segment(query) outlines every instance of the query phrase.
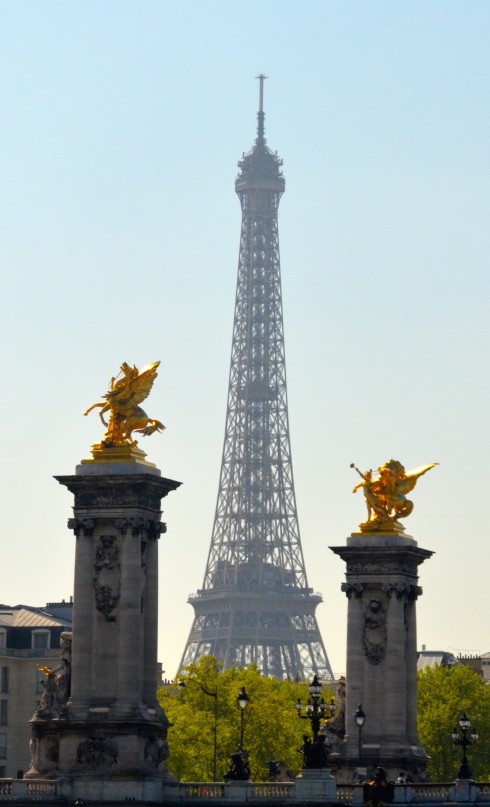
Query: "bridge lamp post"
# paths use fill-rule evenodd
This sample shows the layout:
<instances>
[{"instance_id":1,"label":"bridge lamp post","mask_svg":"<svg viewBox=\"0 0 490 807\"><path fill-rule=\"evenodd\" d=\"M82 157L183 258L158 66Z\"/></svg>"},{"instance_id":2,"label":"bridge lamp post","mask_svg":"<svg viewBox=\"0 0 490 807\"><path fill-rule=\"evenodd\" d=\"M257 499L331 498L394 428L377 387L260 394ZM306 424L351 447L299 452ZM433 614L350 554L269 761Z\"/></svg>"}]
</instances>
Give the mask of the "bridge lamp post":
<instances>
[{"instance_id":1,"label":"bridge lamp post","mask_svg":"<svg viewBox=\"0 0 490 807\"><path fill-rule=\"evenodd\" d=\"M210 690L200 682L192 678L187 679L196 684L204 694L214 699L214 715L213 738L213 781L217 782L217 732L218 710L218 692L217 687L215 691ZM179 681L178 687L184 688L188 685L183 681Z\"/></svg>"},{"instance_id":2,"label":"bridge lamp post","mask_svg":"<svg viewBox=\"0 0 490 807\"><path fill-rule=\"evenodd\" d=\"M243 686L237 698L237 705L241 712L240 736L240 740L239 749L243 751L244 725L245 711L248 705L249 701L249 697L246 691L244 686Z\"/></svg>"},{"instance_id":3,"label":"bridge lamp post","mask_svg":"<svg viewBox=\"0 0 490 807\"><path fill-rule=\"evenodd\" d=\"M308 687L310 696L308 702L305 706L305 715L302 714L302 704L300 699L295 705L299 719L310 720L313 737L313 742L310 746L309 741L305 741L304 752L304 758L305 766L309 768L321 768L326 767L326 750L323 742L320 742L319 735L321 720L325 718L327 710L331 717L335 711L334 698L328 707L323 697L320 699L322 692L322 684L315 673L313 680ZM324 740L324 736L320 739Z\"/></svg>"},{"instance_id":4,"label":"bridge lamp post","mask_svg":"<svg viewBox=\"0 0 490 807\"><path fill-rule=\"evenodd\" d=\"M462 761L458 773L458 779L471 779L472 777L467 758L467 747L474 744L478 739L478 735L475 729L471 727L471 721L465 712L462 712L458 721L461 734L458 731L457 727L454 728L451 737L455 745L461 746L463 750Z\"/></svg>"},{"instance_id":5,"label":"bridge lamp post","mask_svg":"<svg viewBox=\"0 0 490 807\"><path fill-rule=\"evenodd\" d=\"M362 708L361 703L358 708L354 714L354 720L357 727L359 731L358 750L359 758L359 767L361 767L362 755L362 731L366 721L366 715Z\"/></svg>"}]
</instances>

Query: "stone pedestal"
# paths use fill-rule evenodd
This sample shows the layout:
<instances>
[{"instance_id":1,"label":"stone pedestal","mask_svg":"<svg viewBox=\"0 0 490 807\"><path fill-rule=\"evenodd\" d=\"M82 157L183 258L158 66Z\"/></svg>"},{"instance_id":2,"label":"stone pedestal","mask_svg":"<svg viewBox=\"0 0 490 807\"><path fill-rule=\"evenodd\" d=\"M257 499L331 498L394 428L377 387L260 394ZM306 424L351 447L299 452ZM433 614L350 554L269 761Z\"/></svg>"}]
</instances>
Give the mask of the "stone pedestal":
<instances>
[{"instance_id":1,"label":"stone pedestal","mask_svg":"<svg viewBox=\"0 0 490 807\"><path fill-rule=\"evenodd\" d=\"M157 702L158 539L165 528L161 523L160 500L181 484L161 477L159 469L144 462L99 462L79 465L74 476L55 477L75 496L74 516L68 523L76 538L72 653L65 653L59 667L48 678L45 694L32 720L31 768L26 777L69 775L103 780L104 776L166 778L167 734L168 721Z\"/></svg>"},{"instance_id":2,"label":"stone pedestal","mask_svg":"<svg viewBox=\"0 0 490 807\"><path fill-rule=\"evenodd\" d=\"M295 801L306 803L317 802L332 802L336 801L336 781L327 767L322 769L303 769L301 775L296 778L294 795Z\"/></svg>"},{"instance_id":3,"label":"stone pedestal","mask_svg":"<svg viewBox=\"0 0 490 807\"><path fill-rule=\"evenodd\" d=\"M252 781L229 781L224 784L225 792L225 797L227 801L234 801L244 803L249 801L252 793L253 785Z\"/></svg>"},{"instance_id":4,"label":"stone pedestal","mask_svg":"<svg viewBox=\"0 0 490 807\"><path fill-rule=\"evenodd\" d=\"M475 802L477 798L477 789L475 781L468 779L466 780L456 779L451 788L450 798L454 802Z\"/></svg>"},{"instance_id":5,"label":"stone pedestal","mask_svg":"<svg viewBox=\"0 0 490 807\"><path fill-rule=\"evenodd\" d=\"M414 538L398 533L356 533L350 536L345 547L330 548L346 562L346 582L341 586L348 598L347 655L347 690L345 718L345 736L335 757L337 782L355 782L364 770L370 775L377 765L384 767L389 779L395 779L401 771L410 772L415 781L425 780L427 757L419 742L417 732L417 670L416 599L423 592L418 585L417 567L434 553L418 547ZM360 703L366 715L366 721L361 736L361 760L359 756L359 732L353 717Z\"/></svg>"}]
</instances>

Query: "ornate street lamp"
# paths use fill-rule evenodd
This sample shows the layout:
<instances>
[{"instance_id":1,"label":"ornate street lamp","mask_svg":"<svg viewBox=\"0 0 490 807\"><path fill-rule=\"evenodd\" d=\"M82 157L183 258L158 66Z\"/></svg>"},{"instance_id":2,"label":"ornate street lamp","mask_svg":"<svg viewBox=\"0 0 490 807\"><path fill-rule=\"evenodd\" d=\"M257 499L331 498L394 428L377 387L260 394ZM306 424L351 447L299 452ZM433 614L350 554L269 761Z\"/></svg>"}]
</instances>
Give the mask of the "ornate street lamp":
<instances>
[{"instance_id":1,"label":"ornate street lamp","mask_svg":"<svg viewBox=\"0 0 490 807\"><path fill-rule=\"evenodd\" d=\"M359 765L361 768L362 752L362 731L366 721L366 715L362 708L361 703L358 708L354 714L355 723L359 731Z\"/></svg>"},{"instance_id":2,"label":"ornate street lamp","mask_svg":"<svg viewBox=\"0 0 490 807\"><path fill-rule=\"evenodd\" d=\"M193 678L188 678L187 680L197 684L203 693L213 698L214 700L214 715L213 738L213 781L217 782L217 731L218 709L218 690L213 691L208 689L205 685ZM186 682L180 680L178 685L181 689L186 687Z\"/></svg>"},{"instance_id":3,"label":"ornate street lamp","mask_svg":"<svg viewBox=\"0 0 490 807\"><path fill-rule=\"evenodd\" d=\"M237 705L240 710L241 715L240 732L240 741L238 749L235 753L231 754L231 767L225 775L225 781L235 780L238 781L246 781L250 779L250 770L248 760L248 753L243 748L243 744L245 720L245 711L249 703L249 698L244 686L237 697Z\"/></svg>"},{"instance_id":4,"label":"ornate street lamp","mask_svg":"<svg viewBox=\"0 0 490 807\"><path fill-rule=\"evenodd\" d=\"M327 708L331 716L335 710L334 698L328 707L323 697L320 699L322 691L322 685L315 673L313 680L309 686L310 697L305 707L305 715L302 714L302 704L299 698L295 706L299 718L310 721L313 734L313 743L311 743L306 736L303 748L304 756L305 768L321 768L326 767L326 750L324 742L325 736L319 737L319 732L321 721L326 716ZM331 708L333 704L333 712Z\"/></svg>"},{"instance_id":5,"label":"ornate street lamp","mask_svg":"<svg viewBox=\"0 0 490 807\"><path fill-rule=\"evenodd\" d=\"M243 750L244 724L245 709L247 708L249 701L249 697L246 691L244 686L243 686L237 698L237 704L241 711L240 741L239 748L241 750Z\"/></svg>"},{"instance_id":6,"label":"ornate street lamp","mask_svg":"<svg viewBox=\"0 0 490 807\"><path fill-rule=\"evenodd\" d=\"M466 750L468 746L473 745L478 739L478 735L475 729L471 727L471 721L465 712L462 712L458 721L461 733L460 735L456 726L451 735L454 745L460 745L463 749L462 761L458 773L458 779L471 779L472 777L468 763Z\"/></svg>"}]
</instances>

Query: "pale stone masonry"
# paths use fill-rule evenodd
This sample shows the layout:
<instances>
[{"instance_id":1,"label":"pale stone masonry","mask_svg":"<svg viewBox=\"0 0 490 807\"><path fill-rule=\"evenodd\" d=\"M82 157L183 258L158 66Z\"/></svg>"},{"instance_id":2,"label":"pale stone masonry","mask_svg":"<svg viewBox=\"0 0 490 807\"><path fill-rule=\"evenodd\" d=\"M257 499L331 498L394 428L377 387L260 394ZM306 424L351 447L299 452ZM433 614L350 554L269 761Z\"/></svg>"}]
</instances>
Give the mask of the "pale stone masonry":
<instances>
[{"instance_id":1,"label":"pale stone masonry","mask_svg":"<svg viewBox=\"0 0 490 807\"><path fill-rule=\"evenodd\" d=\"M160 500L181 484L161 477L160 471L150 464L133 462L99 462L78 465L75 475L56 478L75 495L74 517L68 522L76 537L73 634L66 634L59 666L47 683L46 693L32 719L32 758L28 778L70 775L75 783L76 776L99 779L104 776L166 778L167 736L168 722L157 701L158 538L165 528L161 523Z\"/></svg>"},{"instance_id":2,"label":"pale stone masonry","mask_svg":"<svg viewBox=\"0 0 490 807\"><path fill-rule=\"evenodd\" d=\"M422 590L418 585L417 567L432 555L431 551L420 548L412 537L398 533L372 533L355 533L348 538L346 546L330 548L346 562L346 582L341 586L348 598L347 653L347 686L345 736L336 759L337 781L356 781L359 774L370 772L378 765L384 766L389 778L395 779L399 771L410 772L415 782L425 780L427 757L419 742L417 732L417 666L416 601ZM365 725L360 739L353 716L360 703L366 715Z\"/></svg>"}]
</instances>

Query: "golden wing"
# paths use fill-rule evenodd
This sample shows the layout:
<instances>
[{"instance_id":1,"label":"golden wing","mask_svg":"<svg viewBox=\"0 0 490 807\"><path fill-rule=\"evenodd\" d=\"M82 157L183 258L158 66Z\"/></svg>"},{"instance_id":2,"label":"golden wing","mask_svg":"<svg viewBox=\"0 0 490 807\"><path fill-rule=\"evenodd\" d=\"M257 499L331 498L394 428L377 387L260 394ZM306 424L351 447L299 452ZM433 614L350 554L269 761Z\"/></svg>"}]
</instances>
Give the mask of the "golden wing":
<instances>
[{"instance_id":1,"label":"golden wing","mask_svg":"<svg viewBox=\"0 0 490 807\"><path fill-rule=\"evenodd\" d=\"M148 397L155 379L157 376L157 369L161 361L159 361L147 366L141 370L136 378L130 382L131 396L132 403L139 404Z\"/></svg>"},{"instance_id":2,"label":"golden wing","mask_svg":"<svg viewBox=\"0 0 490 807\"><path fill-rule=\"evenodd\" d=\"M433 463L413 469L406 473L404 479L397 483L397 491L405 494L413 490L417 482L418 478L440 463Z\"/></svg>"}]
</instances>

